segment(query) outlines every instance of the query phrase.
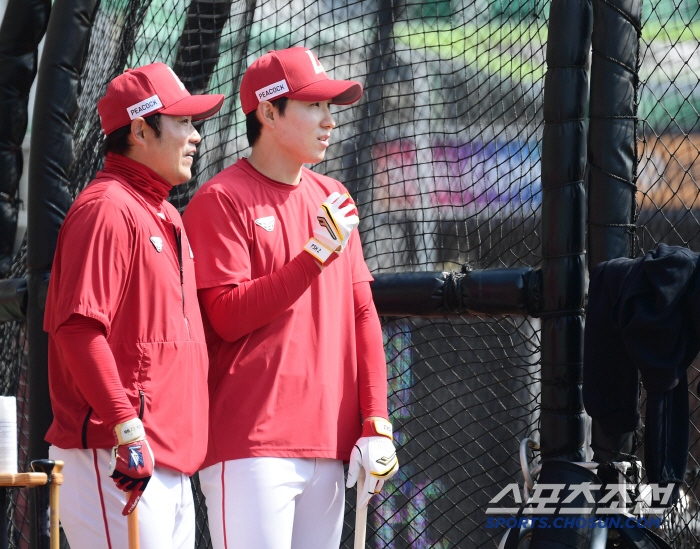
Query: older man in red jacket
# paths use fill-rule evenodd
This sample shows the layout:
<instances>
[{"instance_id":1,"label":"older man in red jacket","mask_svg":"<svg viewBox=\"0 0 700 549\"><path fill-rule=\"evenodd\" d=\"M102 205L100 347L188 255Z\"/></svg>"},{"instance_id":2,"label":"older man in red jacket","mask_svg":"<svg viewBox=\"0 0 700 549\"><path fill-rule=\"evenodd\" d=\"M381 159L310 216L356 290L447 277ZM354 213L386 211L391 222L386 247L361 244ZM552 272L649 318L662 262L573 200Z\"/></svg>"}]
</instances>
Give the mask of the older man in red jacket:
<instances>
[{"instance_id":1,"label":"older man in red jacket","mask_svg":"<svg viewBox=\"0 0 700 549\"><path fill-rule=\"evenodd\" d=\"M45 438L51 445L50 458L65 461L61 520L72 549L121 549L128 546L125 514L131 513L139 502L141 547L147 549L194 547L195 511L189 478L203 462L207 447L208 396L207 391L208 360L195 283L193 255L177 210L166 201L170 188L190 180L193 157L200 138L191 121L214 115L224 102L221 95L191 96L169 66L157 63L120 74L111 82L97 106L106 138L106 166L75 200L60 230L47 300L44 329L49 333L49 378L54 420Z\"/></svg>"}]
</instances>

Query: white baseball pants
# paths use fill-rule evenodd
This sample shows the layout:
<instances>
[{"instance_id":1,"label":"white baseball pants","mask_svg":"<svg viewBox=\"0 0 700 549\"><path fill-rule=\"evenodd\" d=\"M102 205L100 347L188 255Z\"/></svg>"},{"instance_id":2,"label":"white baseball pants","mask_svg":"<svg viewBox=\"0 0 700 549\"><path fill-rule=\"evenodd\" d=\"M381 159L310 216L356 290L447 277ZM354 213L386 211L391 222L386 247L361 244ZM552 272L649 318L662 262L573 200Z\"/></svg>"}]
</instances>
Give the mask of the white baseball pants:
<instances>
[{"instance_id":1,"label":"white baseball pants","mask_svg":"<svg viewBox=\"0 0 700 549\"><path fill-rule=\"evenodd\" d=\"M105 449L62 449L51 446L49 452L50 459L64 461L64 483L60 489L60 521L72 549L128 549L127 517L121 515L126 502L126 494L118 489L108 474L110 459L110 451ZM155 466L153 475L138 505L140 549L193 549L195 545L195 506L189 477L181 473Z\"/></svg>"},{"instance_id":2,"label":"white baseball pants","mask_svg":"<svg viewBox=\"0 0 700 549\"><path fill-rule=\"evenodd\" d=\"M345 496L343 461L330 459L257 457L222 462L205 469L199 473L202 490L206 498L209 526L214 549L339 549L342 530Z\"/></svg>"}]
</instances>

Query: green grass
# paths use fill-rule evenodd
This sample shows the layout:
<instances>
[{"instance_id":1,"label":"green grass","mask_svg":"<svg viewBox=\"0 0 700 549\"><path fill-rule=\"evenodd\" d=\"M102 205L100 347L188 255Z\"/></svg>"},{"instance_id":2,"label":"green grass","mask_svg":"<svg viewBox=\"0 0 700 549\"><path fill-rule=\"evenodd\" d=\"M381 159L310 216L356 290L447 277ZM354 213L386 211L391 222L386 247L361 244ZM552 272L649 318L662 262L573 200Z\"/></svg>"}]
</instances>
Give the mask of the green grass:
<instances>
[{"instance_id":1,"label":"green grass","mask_svg":"<svg viewBox=\"0 0 700 549\"><path fill-rule=\"evenodd\" d=\"M687 26L681 20L672 20L663 23L656 21L650 21L644 24L642 31L642 37L645 42L657 41L661 40L668 43L674 44L683 41L692 41L697 42L700 38L700 21L691 23Z\"/></svg>"},{"instance_id":2,"label":"green grass","mask_svg":"<svg viewBox=\"0 0 700 549\"><path fill-rule=\"evenodd\" d=\"M544 78L545 69L544 60L533 60L529 53L524 51L527 45L533 43L532 50L541 50L547 39L546 26L533 19L526 24L517 24L506 21L494 21L482 25L470 24L457 28L452 28L446 23L431 25L424 22L399 22L394 25L394 37L397 43L412 49L430 50L443 59L461 59L466 66L474 66L475 70L493 74L498 74L503 78L511 78L517 81L532 82Z\"/></svg>"}]
</instances>

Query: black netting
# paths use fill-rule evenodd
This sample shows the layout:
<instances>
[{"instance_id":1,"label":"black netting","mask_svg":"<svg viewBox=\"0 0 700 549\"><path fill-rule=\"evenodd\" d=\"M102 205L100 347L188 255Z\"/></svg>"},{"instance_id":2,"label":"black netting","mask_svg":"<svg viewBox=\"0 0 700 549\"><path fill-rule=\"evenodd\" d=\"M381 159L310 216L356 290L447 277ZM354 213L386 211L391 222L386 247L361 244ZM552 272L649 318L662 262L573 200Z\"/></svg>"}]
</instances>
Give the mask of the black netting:
<instances>
[{"instance_id":1,"label":"black netting","mask_svg":"<svg viewBox=\"0 0 700 549\"><path fill-rule=\"evenodd\" d=\"M74 197L102 166L100 122L95 107L109 80L126 68L161 60L174 68L191 91L225 93L228 99L220 112L198 126L202 135L193 181L174 190L171 199L182 211L198 186L248 152L244 118L236 92L246 66L268 50L303 45L313 49L332 78L359 80L366 92L356 105L335 108L336 127L325 161L313 168L345 183L358 201L365 256L372 272L457 269L466 261L479 268L540 265L540 161L548 1L440 0L421 2L399 0L247 1L207 0L101 0L81 80L80 113L75 132L75 160L70 177ZM508 483L520 479L517 446L523 437L537 434L539 399L539 321L528 318L467 317L439 320L408 318L383 320L389 379L389 401L402 467L371 511L368 521L369 546L396 548L495 548L503 532L485 529L484 505ZM355 490L349 492L343 546L352 547ZM198 493L198 548L208 547L205 507ZM22 341L19 326L5 325L3 343ZM18 370L20 347L5 363L5 369Z\"/></svg>"},{"instance_id":2,"label":"black netting","mask_svg":"<svg viewBox=\"0 0 700 549\"><path fill-rule=\"evenodd\" d=\"M697 61L700 35L700 4L692 1L655 0L644 5L639 94L639 148L640 161L638 169L638 252L642 253L662 242L687 246L697 249L697 237L700 232L700 217L697 212L700 205L700 164L698 160L700 156L700 65Z\"/></svg>"},{"instance_id":3,"label":"black netting","mask_svg":"<svg viewBox=\"0 0 700 549\"><path fill-rule=\"evenodd\" d=\"M22 322L0 322L0 379L2 395L16 396L17 402L18 444L19 471L28 471L28 420L27 349L26 325ZM27 547L29 538L29 502L26 488L7 490L8 541L11 547ZM14 259L9 278L17 278L26 276L26 236L21 249Z\"/></svg>"},{"instance_id":4,"label":"black netting","mask_svg":"<svg viewBox=\"0 0 700 549\"><path fill-rule=\"evenodd\" d=\"M74 197L102 166L101 134L95 106L108 81L127 67L160 60L173 66L191 91L225 93L228 99L221 112L199 126L203 136L192 181L174 190L170 199L182 210L199 185L248 152L243 117L236 92L243 72L251 61L268 50L304 44L314 50L332 77L358 79L366 89L361 102L335 110L337 126L325 161L314 169L343 181L358 201L366 260L373 272L453 269L467 261L480 268L539 264L540 151L545 47L549 1L527 0L394 0L323 1L217 0L101 0L81 80L80 113L75 132L75 162L70 175ZM539 323L534 319L466 317L454 320L383 319L392 418L396 428L402 467L368 517L371 547L495 547L500 534L484 528L483 505L504 485L519 478L516 456L519 439L536 433L539 403ZM663 242L697 248L700 231L700 60L700 8L696 0L651 0L645 3L640 57L636 256ZM690 371L691 453L683 500L667 514L662 532L679 549L699 546L700 406L695 390L700 372L697 365ZM26 339L22 323L0 324L0 377L4 394L17 394L20 431L20 470L27 470ZM13 490L9 510L11 547L27 547L26 493ZM198 493L198 547L208 547L205 505ZM348 498L344 546L352 546L354 492ZM12 277L26 274L24 246L14 263Z\"/></svg>"},{"instance_id":5,"label":"black netting","mask_svg":"<svg viewBox=\"0 0 700 549\"><path fill-rule=\"evenodd\" d=\"M521 439L531 434L538 417L539 385L539 347L538 326L525 319L466 318L459 320L443 320L393 319L384 323L390 392L389 405L403 467L376 504L369 524L377 530L373 547L491 547L494 532L484 528L484 508L503 486L519 477L518 444Z\"/></svg>"},{"instance_id":6,"label":"black netting","mask_svg":"<svg viewBox=\"0 0 700 549\"><path fill-rule=\"evenodd\" d=\"M640 45L638 150L637 211L638 217L634 255L639 256L662 243L687 246L696 251L700 250L700 112L700 65L698 54L700 31L700 7L697 1L652 0L643 4L643 27ZM700 403L695 390L698 383L698 361L689 371L689 392L691 416L689 465L681 501L666 514L660 533L669 540L674 548L687 549L698 547L700 540Z\"/></svg>"}]
</instances>

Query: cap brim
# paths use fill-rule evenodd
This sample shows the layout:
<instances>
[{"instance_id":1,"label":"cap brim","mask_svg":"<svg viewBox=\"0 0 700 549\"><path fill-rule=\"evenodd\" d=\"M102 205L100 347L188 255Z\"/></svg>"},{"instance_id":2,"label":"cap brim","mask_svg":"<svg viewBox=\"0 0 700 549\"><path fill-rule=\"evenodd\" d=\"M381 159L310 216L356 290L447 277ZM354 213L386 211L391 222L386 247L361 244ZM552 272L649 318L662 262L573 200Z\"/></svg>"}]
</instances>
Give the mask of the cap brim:
<instances>
[{"instance_id":1,"label":"cap brim","mask_svg":"<svg viewBox=\"0 0 700 549\"><path fill-rule=\"evenodd\" d=\"M160 113L173 116L192 116L192 120L199 120L207 118L219 111L223 104L225 96L221 94L209 94L207 95L190 95L159 111Z\"/></svg>"},{"instance_id":2,"label":"cap brim","mask_svg":"<svg viewBox=\"0 0 700 549\"><path fill-rule=\"evenodd\" d=\"M363 92L363 88L360 82L340 80L320 80L291 93L285 95L291 99L306 101L322 101L331 100L333 104L344 105L351 104L359 100Z\"/></svg>"}]
</instances>

